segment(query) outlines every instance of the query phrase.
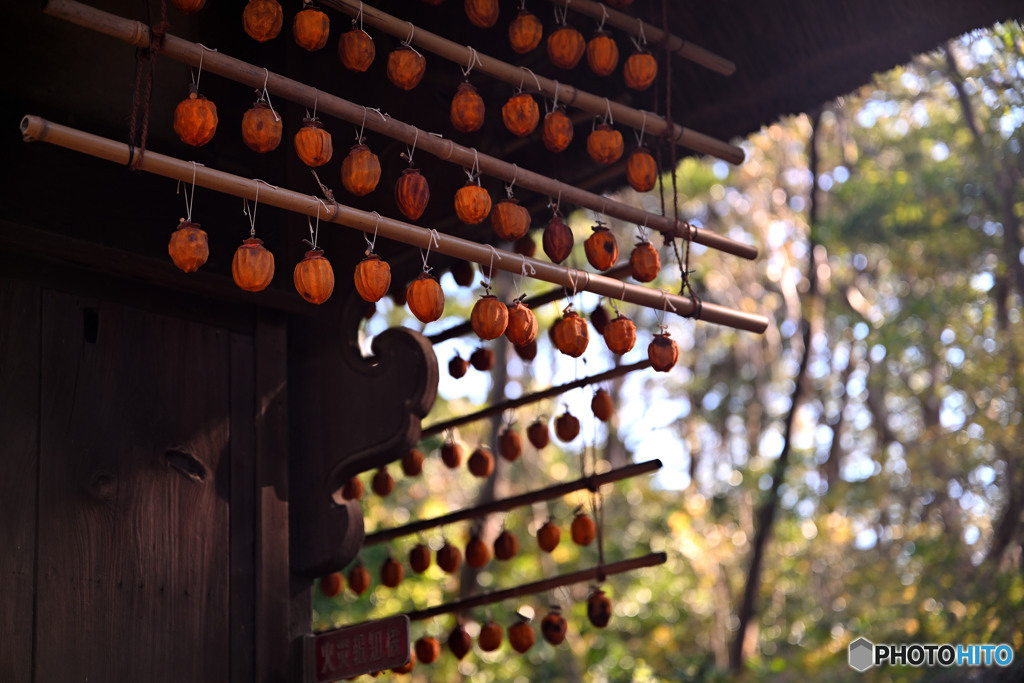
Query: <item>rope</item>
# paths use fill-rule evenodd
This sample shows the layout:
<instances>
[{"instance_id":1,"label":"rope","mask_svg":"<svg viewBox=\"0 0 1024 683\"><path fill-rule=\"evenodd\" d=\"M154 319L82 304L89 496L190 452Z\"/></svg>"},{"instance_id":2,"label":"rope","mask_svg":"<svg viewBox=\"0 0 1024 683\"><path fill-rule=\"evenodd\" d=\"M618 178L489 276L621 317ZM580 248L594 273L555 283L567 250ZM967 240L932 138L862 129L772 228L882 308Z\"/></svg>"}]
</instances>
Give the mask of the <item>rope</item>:
<instances>
[{"instance_id":1,"label":"rope","mask_svg":"<svg viewBox=\"0 0 1024 683\"><path fill-rule=\"evenodd\" d=\"M132 93L132 100L130 122L128 137L129 155L127 166L134 171L140 168L147 145L152 86L155 76L156 60L163 46L164 38L169 27L167 16L166 0L160 0L161 22L149 26L150 40L148 49L136 49L136 70ZM144 92L140 102L139 93L140 86ZM150 10L148 0L146 6L148 19Z\"/></svg>"},{"instance_id":2,"label":"rope","mask_svg":"<svg viewBox=\"0 0 1024 683\"><path fill-rule=\"evenodd\" d=\"M423 269L423 273L428 273L431 269L427 263L431 248L440 246L439 239L439 234L436 229L430 229L429 231L428 242L425 253L422 253Z\"/></svg>"}]
</instances>

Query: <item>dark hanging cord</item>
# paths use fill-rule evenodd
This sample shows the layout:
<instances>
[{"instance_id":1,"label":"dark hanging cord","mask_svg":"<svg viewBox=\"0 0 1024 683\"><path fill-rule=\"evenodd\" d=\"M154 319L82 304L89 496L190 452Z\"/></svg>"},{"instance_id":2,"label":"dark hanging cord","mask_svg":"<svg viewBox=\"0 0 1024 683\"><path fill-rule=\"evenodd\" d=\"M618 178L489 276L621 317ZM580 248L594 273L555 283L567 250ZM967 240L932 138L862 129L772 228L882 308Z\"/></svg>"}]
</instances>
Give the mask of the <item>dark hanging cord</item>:
<instances>
[{"instance_id":1,"label":"dark hanging cord","mask_svg":"<svg viewBox=\"0 0 1024 683\"><path fill-rule=\"evenodd\" d=\"M128 165L131 170L137 170L141 164L145 152L148 133L150 104L157 57L162 47L164 37L169 27L167 16L166 0L160 0L161 20L156 25L152 24L149 2L146 0L146 13L150 36L149 48L136 50L136 70L132 96L132 106L129 133L129 158ZM140 98L140 87L142 91Z\"/></svg>"}]
</instances>

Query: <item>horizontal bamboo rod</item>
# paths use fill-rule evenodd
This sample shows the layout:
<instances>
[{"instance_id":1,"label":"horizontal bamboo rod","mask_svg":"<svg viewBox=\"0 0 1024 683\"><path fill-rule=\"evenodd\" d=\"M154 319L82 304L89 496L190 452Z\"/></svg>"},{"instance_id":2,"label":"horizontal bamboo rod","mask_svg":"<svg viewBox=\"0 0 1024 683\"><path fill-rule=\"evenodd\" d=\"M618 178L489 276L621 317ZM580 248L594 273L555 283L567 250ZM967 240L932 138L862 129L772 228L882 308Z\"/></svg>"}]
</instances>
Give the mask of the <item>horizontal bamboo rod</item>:
<instances>
[{"instance_id":1,"label":"horizontal bamboo rod","mask_svg":"<svg viewBox=\"0 0 1024 683\"><path fill-rule=\"evenodd\" d=\"M565 586L576 584L638 569L664 564L667 560L667 553L657 552L642 556L560 575L508 589L488 592L425 609L405 613L411 621L421 621L445 614L464 612L471 609L504 601L513 598L533 595Z\"/></svg>"},{"instance_id":2,"label":"horizontal bamboo rod","mask_svg":"<svg viewBox=\"0 0 1024 683\"><path fill-rule=\"evenodd\" d=\"M638 18L611 8L601 3L590 0L548 0L553 4L568 8L578 13L591 17L599 22L604 19L605 23L620 29L635 37L643 36L653 43L666 43L669 50L684 58L725 76L730 76L737 70L734 63L704 48L694 44L645 22Z\"/></svg>"},{"instance_id":3,"label":"horizontal bamboo rod","mask_svg":"<svg viewBox=\"0 0 1024 683\"><path fill-rule=\"evenodd\" d=\"M433 528L444 526L469 519L476 519L492 513L509 511L524 506L559 498L573 492L585 489L596 491L601 485L634 477L656 471L662 467L662 461L656 459L629 465L600 474L596 474L573 481L554 485L549 487L457 511L431 519L421 520L399 527L386 529L366 535L363 545L368 546L383 543L397 538L414 534Z\"/></svg>"},{"instance_id":4,"label":"horizontal bamboo rod","mask_svg":"<svg viewBox=\"0 0 1024 683\"><path fill-rule=\"evenodd\" d=\"M604 116L609 110L614 121L651 134L664 137L682 146L702 154L709 154L734 164L741 164L746 156L741 148L676 124L671 124L653 112L645 112L580 90L571 85L563 84L534 74L523 67L518 67L488 56L467 46L460 45L416 26L412 34L412 44L434 54L461 65L468 65L470 60L477 59L474 68L502 81L529 91L536 91L548 98L557 98L560 103L584 110L596 116ZM359 0L320 0L322 4L355 16L362 10L363 22L403 40L410 36L410 23L366 5Z\"/></svg>"},{"instance_id":5,"label":"horizontal bamboo rod","mask_svg":"<svg viewBox=\"0 0 1024 683\"><path fill-rule=\"evenodd\" d=\"M746 259L757 259L757 248L693 226L686 222L647 212L527 170L432 134L378 112L219 52L214 52L198 44L167 34L160 54L196 67L201 63L204 70L257 89L265 87L271 94L330 115L416 147L443 160L469 168L479 161L479 169L485 174L552 197L559 197L568 203L639 225L645 225L664 234L681 238ZM136 47L149 47L149 28L141 22L120 17L73 0L48 0L45 9L47 14L124 41Z\"/></svg>"},{"instance_id":6,"label":"horizontal bamboo rod","mask_svg":"<svg viewBox=\"0 0 1024 683\"><path fill-rule=\"evenodd\" d=\"M650 360L643 360L630 365L621 365L598 374L578 379L568 383L525 395L486 407L478 411L444 421L424 428L421 433L421 438L441 433L447 430L500 414L507 410L511 410L563 394L574 389L616 378L634 371L650 367Z\"/></svg>"},{"instance_id":7,"label":"horizontal bamboo rod","mask_svg":"<svg viewBox=\"0 0 1024 683\"><path fill-rule=\"evenodd\" d=\"M140 163L141 170L184 182L193 182L202 187L263 203L371 233L375 230L382 237L425 249L429 247L434 251L480 264L493 263L497 269L519 273L524 264L532 270L530 277L574 289L617 298L630 303L660 309L671 306L681 316L695 313L695 304L690 298L634 285L624 284L610 278L523 257L517 254L477 243L335 203L325 206L321 199L153 152L147 152ZM130 157L129 145L56 124L35 116L25 116L20 125L25 139L42 141L126 165ZM703 302L699 319L761 334L767 328L767 318Z\"/></svg>"},{"instance_id":8,"label":"horizontal bamboo rod","mask_svg":"<svg viewBox=\"0 0 1024 683\"><path fill-rule=\"evenodd\" d=\"M467 320L429 336L428 340L434 345L453 338L460 337L472 330L471 321ZM556 288L524 300L523 303L531 309L544 305L568 295L565 288ZM631 274L631 270L628 261L616 265L603 273L607 278L623 279Z\"/></svg>"}]
</instances>

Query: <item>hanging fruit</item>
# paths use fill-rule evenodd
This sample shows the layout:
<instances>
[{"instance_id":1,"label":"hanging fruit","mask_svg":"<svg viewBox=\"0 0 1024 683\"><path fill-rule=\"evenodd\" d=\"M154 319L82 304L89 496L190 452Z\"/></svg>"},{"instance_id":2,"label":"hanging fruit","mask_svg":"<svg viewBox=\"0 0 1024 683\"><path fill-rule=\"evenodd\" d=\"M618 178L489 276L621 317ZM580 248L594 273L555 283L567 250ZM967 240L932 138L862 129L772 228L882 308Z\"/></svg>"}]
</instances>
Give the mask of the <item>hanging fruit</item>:
<instances>
[{"instance_id":1,"label":"hanging fruit","mask_svg":"<svg viewBox=\"0 0 1024 683\"><path fill-rule=\"evenodd\" d=\"M299 294L308 302L319 305L326 301L332 294L334 286L334 275L330 262L323 255L322 249L316 248L306 252L304 258L295 267L293 274L294 285Z\"/></svg>"},{"instance_id":2,"label":"hanging fruit","mask_svg":"<svg viewBox=\"0 0 1024 683\"><path fill-rule=\"evenodd\" d=\"M328 16L310 3L304 3L305 8L296 14L293 21L293 36L297 44L304 49L311 52L320 50L326 45L330 31L330 24Z\"/></svg>"},{"instance_id":3,"label":"hanging fruit","mask_svg":"<svg viewBox=\"0 0 1024 683\"><path fill-rule=\"evenodd\" d=\"M587 150L590 157L599 164L608 165L614 163L620 159L623 153L624 144L621 133L606 123L601 123L589 135L587 141Z\"/></svg>"},{"instance_id":4,"label":"hanging fruit","mask_svg":"<svg viewBox=\"0 0 1024 683\"><path fill-rule=\"evenodd\" d=\"M194 272L205 263L209 256L208 235L198 224L182 220L170 238L168 246L168 252L172 260L177 267L186 273Z\"/></svg>"},{"instance_id":5,"label":"hanging fruit","mask_svg":"<svg viewBox=\"0 0 1024 683\"><path fill-rule=\"evenodd\" d=\"M630 268L632 277L641 282L650 282L656 278L661 268L661 261L658 252L649 241L644 240L637 243L630 255Z\"/></svg>"},{"instance_id":6,"label":"hanging fruit","mask_svg":"<svg viewBox=\"0 0 1024 683\"><path fill-rule=\"evenodd\" d=\"M468 461L468 470L475 476L479 478L488 478L494 471L494 458L490 450L483 447L478 447L472 453Z\"/></svg>"},{"instance_id":7,"label":"hanging fruit","mask_svg":"<svg viewBox=\"0 0 1024 683\"><path fill-rule=\"evenodd\" d=\"M609 32L598 30L586 45L586 54L589 66L596 75L603 77L612 73L616 67L619 59L619 52L617 44Z\"/></svg>"},{"instance_id":8,"label":"hanging fruit","mask_svg":"<svg viewBox=\"0 0 1024 683\"><path fill-rule=\"evenodd\" d=\"M565 310L562 318L554 324L554 341L557 348L563 353L572 357L577 358L583 354L589 344L589 335L586 322L570 307Z\"/></svg>"},{"instance_id":9,"label":"hanging fruit","mask_svg":"<svg viewBox=\"0 0 1024 683\"><path fill-rule=\"evenodd\" d=\"M206 0L172 0L175 7L185 15L191 15L196 13L204 7Z\"/></svg>"},{"instance_id":10,"label":"hanging fruit","mask_svg":"<svg viewBox=\"0 0 1024 683\"><path fill-rule=\"evenodd\" d=\"M283 120L265 101L259 100L243 114L241 129L243 142L252 150L258 153L265 153L276 149L281 142L283 130Z\"/></svg>"},{"instance_id":11,"label":"hanging fruit","mask_svg":"<svg viewBox=\"0 0 1024 683\"><path fill-rule=\"evenodd\" d=\"M491 212L491 199L487 191L476 182L470 181L456 192L454 205L457 216L463 223L472 224L478 224L484 221Z\"/></svg>"},{"instance_id":12,"label":"hanging fruit","mask_svg":"<svg viewBox=\"0 0 1024 683\"><path fill-rule=\"evenodd\" d=\"M488 620L481 628L478 637L478 643L482 651L491 652L495 651L500 648L503 637L503 628L492 620Z\"/></svg>"},{"instance_id":13,"label":"hanging fruit","mask_svg":"<svg viewBox=\"0 0 1024 683\"><path fill-rule=\"evenodd\" d=\"M551 553L558 545L561 537L561 532L558 526L549 518L541 528L537 532L537 539L539 547L545 552Z\"/></svg>"},{"instance_id":14,"label":"hanging fruit","mask_svg":"<svg viewBox=\"0 0 1024 683\"><path fill-rule=\"evenodd\" d=\"M274 271L274 255L262 245L262 240L254 237L249 237L237 248L232 261L232 276L237 286L246 291L253 292L261 291L269 285L273 277Z\"/></svg>"},{"instance_id":15,"label":"hanging fruit","mask_svg":"<svg viewBox=\"0 0 1024 683\"><path fill-rule=\"evenodd\" d=\"M610 600L604 592L600 588L596 588L588 599L587 608L587 614L590 621L593 625L599 628L603 628L607 626L610 621L612 614L612 608Z\"/></svg>"},{"instance_id":16,"label":"hanging fruit","mask_svg":"<svg viewBox=\"0 0 1024 683\"><path fill-rule=\"evenodd\" d=\"M590 318L591 323L599 334L604 335L607 324L611 321L607 310L604 306L599 304L591 313Z\"/></svg>"},{"instance_id":17,"label":"hanging fruit","mask_svg":"<svg viewBox=\"0 0 1024 683\"><path fill-rule=\"evenodd\" d=\"M437 552L437 564L443 571L449 574L453 574L460 568L462 561L462 553L457 547L446 540L442 547Z\"/></svg>"},{"instance_id":18,"label":"hanging fruit","mask_svg":"<svg viewBox=\"0 0 1024 683\"><path fill-rule=\"evenodd\" d=\"M356 476L352 476L345 484L342 489L342 495L345 500L360 500L364 491L364 487L361 480Z\"/></svg>"},{"instance_id":19,"label":"hanging fruit","mask_svg":"<svg viewBox=\"0 0 1024 683\"><path fill-rule=\"evenodd\" d=\"M178 137L186 144L197 147L207 144L214 136L218 123L217 109L215 104L203 96L198 94L195 83L189 85L189 95L176 106L173 118L173 128Z\"/></svg>"},{"instance_id":20,"label":"hanging fruit","mask_svg":"<svg viewBox=\"0 0 1024 683\"><path fill-rule=\"evenodd\" d=\"M597 532L596 525L591 517L587 514L583 512L578 512L574 518L570 528L572 540L579 546L587 546L595 540Z\"/></svg>"},{"instance_id":21,"label":"hanging fruit","mask_svg":"<svg viewBox=\"0 0 1024 683\"><path fill-rule=\"evenodd\" d=\"M447 467L451 469L455 469L461 464L463 452L461 445L452 440L448 440L442 445L441 452L441 456L442 460Z\"/></svg>"},{"instance_id":22,"label":"hanging fruit","mask_svg":"<svg viewBox=\"0 0 1024 683\"><path fill-rule=\"evenodd\" d=\"M542 637L549 643L556 646L562 643L566 637L567 627L567 622L561 612L559 607L553 606L548 614L541 620L541 627Z\"/></svg>"},{"instance_id":23,"label":"hanging fruit","mask_svg":"<svg viewBox=\"0 0 1024 683\"><path fill-rule=\"evenodd\" d=\"M505 561L512 559L518 552L519 546L517 538L507 529L503 529L494 542L494 552L495 556L498 560Z\"/></svg>"},{"instance_id":24,"label":"hanging fruit","mask_svg":"<svg viewBox=\"0 0 1024 683\"><path fill-rule=\"evenodd\" d=\"M410 166L404 170L395 185L395 201L402 214L411 221L415 221L421 217L429 201L430 194L428 182L418 169Z\"/></svg>"},{"instance_id":25,"label":"hanging fruit","mask_svg":"<svg viewBox=\"0 0 1024 683\"><path fill-rule=\"evenodd\" d=\"M448 367L449 373L453 378L458 379L464 376L468 368L468 362L456 353L456 354L449 362Z\"/></svg>"},{"instance_id":26,"label":"hanging fruit","mask_svg":"<svg viewBox=\"0 0 1024 683\"><path fill-rule=\"evenodd\" d=\"M636 192L647 192L655 188L657 176L657 163L649 151L644 147L639 147L631 153L627 160L626 176L629 184Z\"/></svg>"},{"instance_id":27,"label":"hanging fruit","mask_svg":"<svg viewBox=\"0 0 1024 683\"><path fill-rule=\"evenodd\" d=\"M338 50L339 59L347 69L357 72L365 72L372 64L375 58L375 45L371 36L363 30L354 26L350 30L342 34L339 39Z\"/></svg>"},{"instance_id":28,"label":"hanging fruit","mask_svg":"<svg viewBox=\"0 0 1024 683\"><path fill-rule=\"evenodd\" d=\"M522 9L514 20L509 24L509 41L514 51L519 54L525 54L535 49L539 44L543 35L543 27L541 21L529 11Z\"/></svg>"},{"instance_id":29,"label":"hanging fruit","mask_svg":"<svg viewBox=\"0 0 1024 683\"><path fill-rule=\"evenodd\" d=\"M398 586L404 577L404 569L401 563L388 556L381 568L380 577L382 584L390 588L394 588Z\"/></svg>"},{"instance_id":30,"label":"hanging fruit","mask_svg":"<svg viewBox=\"0 0 1024 683\"><path fill-rule=\"evenodd\" d=\"M429 567L431 563L431 553L430 549L426 544L418 543L410 550L409 557L410 566L414 572L419 574L425 572Z\"/></svg>"},{"instance_id":31,"label":"hanging fruit","mask_svg":"<svg viewBox=\"0 0 1024 683\"><path fill-rule=\"evenodd\" d=\"M513 344L513 348L518 357L525 362L529 362L535 359L537 354L537 342L535 337L533 340L526 344L522 345L517 345Z\"/></svg>"},{"instance_id":32,"label":"hanging fruit","mask_svg":"<svg viewBox=\"0 0 1024 683\"><path fill-rule=\"evenodd\" d=\"M619 251L615 237L603 223L599 222L592 227L593 232L587 239L584 244L585 253L588 261L593 267L600 271L608 270L618 261Z\"/></svg>"},{"instance_id":33,"label":"hanging fruit","mask_svg":"<svg viewBox=\"0 0 1024 683\"><path fill-rule=\"evenodd\" d=\"M485 347L479 347L470 355L470 364L479 371L485 372L491 370L494 364L495 357L493 351Z\"/></svg>"},{"instance_id":34,"label":"hanging fruit","mask_svg":"<svg viewBox=\"0 0 1024 683\"><path fill-rule=\"evenodd\" d=\"M535 639L534 633L527 620L520 615L518 622L508 629L508 639L513 648L521 654L526 652L533 646Z\"/></svg>"},{"instance_id":35,"label":"hanging fruit","mask_svg":"<svg viewBox=\"0 0 1024 683\"><path fill-rule=\"evenodd\" d=\"M390 81L400 88L407 91L416 87L422 79L425 72L425 60L424 56L409 46L401 45L388 55L387 74Z\"/></svg>"},{"instance_id":36,"label":"hanging fruit","mask_svg":"<svg viewBox=\"0 0 1024 683\"><path fill-rule=\"evenodd\" d=\"M278 0L249 0L243 12L243 28L250 37L259 42L266 42L276 37L279 33L283 24L283 10Z\"/></svg>"},{"instance_id":37,"label":"hanging fruit","mask_svg":"<svg viewBox=\"0 0 1024 683\"><path fill-rule=\"evenodd\" d=\"M555 108L545 116L542 129L542 141L546 148L553 153L558 153L564 151L572 141L574 130L573 122L566 112L564 108L559 106Z\"/></svg>"},{"instance_id":38,"label":"hanging fruit","mask_svg":"<svg viewBox=\"0 0 1024 683\"><path fill-rule=\"evenodd\" d=\"M489 28L495 25L499 15L499 7L498 0L465 0L464 6L466 15L473 24L480 28Z\"/></svg>"},{"instance_id":39,"label":"hanging fruit","mask_svg":"<svg viewBox=\"0 0 1024 683\"><path fill-rule=\"evenodd\" d=\"M391 278L390 266L387 262L382 260L377 254L369 253L356 267L354 273L354 283L357 291L364 300L370 302L376 302L385 296L390 286Z\"/></svg>"},{"instance_id":40,"label":"hanging fruit","mask_svg":"<svg viewBox=\"0 0 1024 683\"><path fill-rule=\"evenodd\" d=\"M547 50L549 58L555 66L564 69L571 69L575 67L584 54L586 47L586 42L582 34L574 28L567 26L562 26L549 35L547 42Z\"/></svg>"},{"instance_id":41,"label":"hanging fruit","mask_svg":"<svg viewBox=\"0 0 1024 683\"><path fill-rule=\"evenodd\" d=\"M674 340L672 340L667 330L664 330L660 333L655 335L648 347L648 356L653 368L657 371L662 372L669 372L678 360L678 348Z\"/></svg>"},{"instance_id":42,"label":"hanging fruit","mask_svg":"<svg viewBox=\"0 0 1024 683\"><path fill-rule=\"evenodd\" d=\"M348 577L348 587L357 595L361 595L370 587L370 576L368 571L360 561L350 570Z\"/></svg>"},{"instance_id":43,"label":"hanging fruit","mask_svg":"<svg viewBox=\"0 0 1024 683\"><path fill-rule=\"evenodd\" d=\"M422 272L408 287L406 291L406 298L409 309L421 322L428 323L439 319L444 311L445 300L443 291L437 280L426 272Z\"/></svg>"},{"instance_id":44,"label":"hanging fruit","mask_svg":"<svg viewBox=\"0 0 1024 683\"><path fill-rule=\"evenodd\" d=\"M548 445L550 438L548 426L546 422L538 418L527 429L527 436L529 441L538 450L542 449Z\"/></svg>"},{"instance_id":45,"label":"hanging fruit","mask_svg":"<svg viewBox=\"0 0 1024 683\"><path fill-rule=\"evenodd\" d=\"M404 475L408 477L418 476L422 473L422 469L425 456L420 450L413 448L408 451L401 461L401 467Z\"/></svg>"},{"instance_id":46,"label":"hanging fruit","mask_svg":"<svg viewBox=\"0 0 1024 683\"><path fill-rule=\"evenodd\" d=\"M636 328L634 323L628 318L619 313L616 318L609 322L605 330L604 337L609 350L618 355L623 355L632 349L636 340Z\"/></svg>"},{"instance_id":47,"label":"hanging fruit","mask_svg":"<svg viewBox=\"0 0 1024 683\"><path fill-rule=\"evenodd\" d=\"M482 98L473 85L464 81L458 88L452 100L450 110L450 120L454 127L461 132L470 133L479 130L483 124L485 116L485 106Z\"/></svg>"},{"instance_id":48,"label":"hanging fruit","mask_svg":"<svg viewBox=\"0 0 1024 683\"><path fill-rule=\"evenodd\" d=\"M610 392L600 387L595 393L591 402L591 408L594 415L603 422L607 422L611 419L614 409L614 405Z\"/></svg>"},{"instance_id":49,"label":"hanging fruit","mask_svg":"<svg viewBox=\"0 0 1024 683\"><path fill-rule=\"evenodd\" d=\"M502 107L502 117L506 128L515 135L522 137L528 135L534 131L540 119L540 112L536 101L530 93L520 93L510 98Z\"/></svg>"},{"instance_id":50,"label":"hanging fruit","mask_svg":"<svg viewBox=\"0 0 1024 683\"><path fill-rule=\"evenodd\" d=\"M405 664L391 669L392 672L398 674L408 674L412 672L415 667L416 657L414 649L410 648L410 654L409 661Z\"/></svg>"},{"instance_id":51,"label":"hanging fruit","mask_svg":"<svg viewBox=\"0 0 1024 683\"><path fill-rule=\"evenodd\" d=\"M393 477L391 476L386 467L381 467L372 478L371 487L375 494L382 497L388 496L393 491L395 484Z\"/></svg>"},{"instance_id":52,"label":"hanging fruit","mask_svg":"<svg viewBox=\"0 0 1024 683\"><path fill-rule=\"evenodd\" d=\"M414 646L416 658L423 664L430 664L434 662L440 654L441 647L439 641L434 637L424 636L417 639Z\"/></svg>"},{"instance_id":53,"label":"hanging fruit","mask_svg":"<svg viewBox=\"0 0 1024 683\"><path fill-rule=\"evenodd\" d=\"M513 251L518 254L531 258L536 254L536 243L532 237L528 233L514 242L513 247Z\"/></svg>"},{"instance_id":54,"label":"hanging fruit","mask_svg":"<svg viewBox=\"0 0 1024 683\"><path fill-rule=\"evenodd\" d=\"M521 436L510 426L506 426L499 434L498 440L499 446L499 453L507 462L513 462L521 456L522 450Z\"/></svg>"},{"instance_id":55,"label":"hanging fruit","mask_svg":"<svg viewBox=\"0 0 1024 683\"><path fill-rule=\"evenodd\" d=\"M490 561L491 555L490 549L487 544L479 535L479 533L474 532L466 546L465 556L467 565L473 568L478 569L483 567Z\"/></svg>"},{"instance_id":56,"label":"hanging fruit","mask_svg":"<svg viewBox=\"0 0 1024 683\"><path fill-rule=\"evenodd\" d=\"M574 245L574 237L572 231L558 214L552 216L544 230L542 238L542 244L544 252L553 263L562 263L570 254Z\"/></svg>"},{"instance_id":57,"label":"hanging fruit","mask_svg":"<svg viewBox=\"0 0 1024 683\"><path fill-rule=\"evenodd\" d=\"M458 261L452 265L450 271L456 284L463 287L470 286L474 279L474 268L472 263L468 261Z\"/></svg>"},{"instance_id":58,"label":"hanging fruit","mask_svg":"<svg viewBox=\"0 0 1024 683\"><path fill-rule=\"evenodd\" d=\"M517 347L525 346L535 340L538 328L536 317L527 305L523 303L521 296L513 305L507 307L508 323L504 334Z\"/></svg>"},{"instance_id":59,"label":"hanging fruit","mask_svg":"<svg viewBox=\"0 0 1024 683\"><path fill-rule=\"evenodd\" d=\"M624 65L624 79L627 87L640 91L646 90L655 80L658 70L657 60L647 51L639 51L628 57Z\"/></svg>"},{"instance_id":60,"label":"hanging fruit","mask_svg":"<svg viewBox=\"0 0 1024 683\"><path fill-rule=\"evenodd\" d=\"M319 581L319 590L326 598L332 598L338 595L344 589L344 578L340 572L334 572L323 577Z\"/></svg>"},{"instance_id":61,"label":"hanging fruit","mask_svg":"<svg viewBox=\"0 0 1024 683\"><path fill-rule=\"evenodd\" d=\"M580 423L578 419L569 412L568 407L566 407L565 412L555 418L555 431L556 435L562 442L567 443L571 442L579 435L580 429Z\"/></svg>"},{"instance_id":62,"label":"hanging fruit","mask_svg":"<svg viewBox=\"0 0 1024 683\"><path fill-rule=\"evenodd\" d=\"M471 313L471 326L475 333L483 340L489 340L497 338L505 332L509 321L508 308L493 295L486 294L476 301Z\"/></svg>"},{"instance_id":63,"label":"hanging fruit","mask_svg":"<svg viewBox=\"0 0 1024 683\"><path fill-rule=\"evenodd\" d=\"M303 125L294 137L294 144L297 155L307 166L318 167L328 163L332 157L333 153L332 137L324 128L318 118L304 118Z\"/></svg>"},{"instance_id":64,"label":"hanging fruit","mask_svg":"<svg viewBox=\"0 0 1024 683\"><path fill-rule=\"evenodd\" d=\"M448 648L457 659L461 660L469 651L472 645L472 640L462 624L458 624L448 637L447 644Z\"/></svg>"},{"instance_id":65,"label":"hanging fruit","mask_svg":"<svg viewBox=\"0 0 1024 683\"><path fill-rule=\"evenodd\" d=\"M351 193L357 196L364 196L375 190L380 180L381 170L379 159L365 144L360 142L352 147L342 164L341 177L344 186Z\"/></svg>"},{"instance_id":66,"label":"hanging fruit","mask_svg":"<svg viewBox=\"0 0 1024 683\"><path fill-rule=\"evenodd\" d=\"M500 200L495 206L491 213L492 226L496 235L503 240L514 242L528 233L530 225L530 215L528 210L519 204L516 199L510 197Z\"/></svg>"}]
</instances>

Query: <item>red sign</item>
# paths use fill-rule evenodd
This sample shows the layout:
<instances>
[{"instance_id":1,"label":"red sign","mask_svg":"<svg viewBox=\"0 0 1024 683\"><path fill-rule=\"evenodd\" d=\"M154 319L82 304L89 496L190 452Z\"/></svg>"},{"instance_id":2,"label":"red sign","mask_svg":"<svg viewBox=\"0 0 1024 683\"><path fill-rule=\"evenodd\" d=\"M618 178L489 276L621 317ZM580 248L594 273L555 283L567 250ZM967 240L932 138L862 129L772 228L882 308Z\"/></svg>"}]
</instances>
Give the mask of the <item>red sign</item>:
<instances>
[{"instance_id":1,"label":"red sign","mask_svg":"<svg viewBox=\"0 0 1024 683\"><path fill-rule=\"evenodd\" d=\"M407 616L400 615L380 620L363 623L323 633L307 638L307 648L310 644L314 650L306 661L316 666L311 672L308 666L305 678L308 683L326 683L402 666L410 660L410 623Z\"/></svg>"}]
</instances>

